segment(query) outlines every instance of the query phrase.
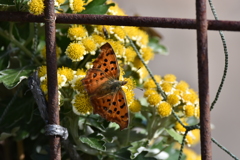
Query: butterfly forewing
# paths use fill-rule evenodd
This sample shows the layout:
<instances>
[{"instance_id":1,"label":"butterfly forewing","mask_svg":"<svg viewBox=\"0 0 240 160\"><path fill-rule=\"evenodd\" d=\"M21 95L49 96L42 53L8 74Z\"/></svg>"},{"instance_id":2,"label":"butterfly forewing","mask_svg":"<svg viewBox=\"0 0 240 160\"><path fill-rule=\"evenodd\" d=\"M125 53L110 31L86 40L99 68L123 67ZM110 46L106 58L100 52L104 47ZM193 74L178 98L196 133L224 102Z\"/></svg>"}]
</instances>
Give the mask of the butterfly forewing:
<instances>
[{"instance_id":1,"label":"butterfly forewing","mask_svg":"<svg viewBox=\"0 0 240 160\"><path fill-rule=\"evenodd\" d=\"M121 88L117 93L104 96L104 97L99 98L95 97L91 97L91 104L93 105L94 109L94 113L96 113L107 119L108 121L115 122L120 125L120 129L123 129L128 127L128 110L125 95Z\"/></svg>"},{"instance_id":2,"label":"butterfly forewing","mask_svg":"<svg viewBox=\"0 0 240 160\"><path fill-rule=\"evenodd\" d=\"M105 43L100 49L101 50L99 55L97 59L93 62L93 68L102 70L106 75L106 77L110 77L118 80L119 78L120 71L118 65L117 59L115 54L110 44L109 43Z\"/></svg>"},{"instance_id":3,"label":"butterfly forewing","mask_svg":"<svg viewBox=\"0 0 240 160\"><path fill-rule=\"evenodd\" d=\"M107 80L108 82L108 80L105 75L105 73L98 69L89 69L87 73L85 78L81 80L83 81L82 82L89 95L90 96L96 93L99 87L99 86L103 85Z\"/></svg>"}]
</instances>

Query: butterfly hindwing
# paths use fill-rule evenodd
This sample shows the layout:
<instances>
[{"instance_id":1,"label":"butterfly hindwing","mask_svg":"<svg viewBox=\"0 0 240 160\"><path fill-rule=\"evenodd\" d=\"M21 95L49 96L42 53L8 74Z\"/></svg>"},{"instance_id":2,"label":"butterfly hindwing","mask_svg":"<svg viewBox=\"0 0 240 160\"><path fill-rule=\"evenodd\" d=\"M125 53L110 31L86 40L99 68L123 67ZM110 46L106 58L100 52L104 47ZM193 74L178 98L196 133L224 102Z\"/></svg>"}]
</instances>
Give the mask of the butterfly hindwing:
<instances>
[{"instance_id":1,"label":"butterfly hindwing","mask_svg":"<svg viewBox=\"0 0 240 160\"><path fill-rule=\"evenodd\" d=\"M118 80L119 78L120 71L118 65L117 59L113 49L109 43L105 43L100 49L101 50L99 55L97 59L93 62L93 68L103 70L101 71L105 72L106 76L109 77L113 78Z\"/></svg>"},{"instance_id":2,"label":"butterfly hindwing","mask_svg":"<svg viewBox=\"0 0 240 160\"><path fill-rule=\"evenodd\" d=\"M94 108L93 112L98 114L109 121L114 122L115 122L118 124L119 124L121 130L128 127L128 109L125 96L121 88L117 93L114 94L110 94L100 98L95 97L91 97L91 104L92 104Z\"/></svg>"}]
</instances>

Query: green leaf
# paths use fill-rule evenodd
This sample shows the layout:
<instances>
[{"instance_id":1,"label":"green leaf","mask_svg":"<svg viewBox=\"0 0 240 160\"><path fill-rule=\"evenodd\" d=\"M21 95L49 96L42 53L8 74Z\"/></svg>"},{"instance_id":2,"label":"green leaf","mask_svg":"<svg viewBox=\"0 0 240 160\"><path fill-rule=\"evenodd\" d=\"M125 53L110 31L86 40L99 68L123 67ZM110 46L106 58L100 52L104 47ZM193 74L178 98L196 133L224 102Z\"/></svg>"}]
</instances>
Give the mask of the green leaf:
<instances>
[{"instance_id":1,"label":"green leaf","mask_svg":"<svg viewBox=\"0 0 240 160\"><path fill-rule=\"evenodd\" d=\"M131 154L130 158L133 159L139 155L143 150L143 147L144 149L146 145L147 147L148 141L147 139L142 139L142 140L131 143L132 146L127 149L131 152Z\"/></svg>"},{"instance_id":2,"label":"green leaf","mask_svg":"<svg viewBox=\"0 0 240 160\"><path fill-rule=\"evenodd\" d=\"M114 3L106 4L105 5L106 0L95 0L91 2L90 2L80 14L105 14L110 6L114 6L115 5Z\"/></svg>"},{"instance_id":3,"label":"green leaf","mask_svg":"<svg viewBox=\"0 0 240 160\"><path fill-rule=\"evenodd\" d=\"M93 114L92 114L86 118L86 122L85 123L90 126L92 126L98 129L103 132L105 131L105 126L104 128L101 121L99 121L99 119L100 117Z\"/></svg>"},{"instance_id":4,"label":"green leaf","mask_svg":"<svg viewBox=\"0 0 240 160\"><path fill-rule=\"evenodd\" d=\"M32 72L35 67L29 66L31 67L26 67L15 69L8 69L0 71L0 83L3 83L6 88L11 89L18 85L22 80L27 79Z\"/></svg>"},{"instance_id":5,"label":"green leaf","mask_svg":"<svg viewBox=\"0 0 240 160\"><path fill-rule=\"evenodd\" d=\"M168 52L166 47L160 44L160 38L156 37L151 37L150 39L149 37L149 41L148 45L153 49L154 53L164 55L168 55Z\"/></svg>"},{"instance_id":6,"label":"green leaf","mask_svg":"<svg viewBox=\"0 0 240 160\"><path fill-rule=\"evenodd\" d=\"M102 139L104 138L104 136L100 134L96 135L92 135L87 137L88 136L81 136L80 139L81 142L86 144L95 149L102 151L106 151L105 143Z\"/></svg>"},{"instance_id":7,"label":"green leaf","mask_svg":"<svg viewBox=\"0 0 240 160\"><path fill-rule=\"evenodd\" d=\"M4 107L0 107L5 109L4 110L0 110L0 127L2 130L3 131L11 131L12 128L16 126L20 126L24 127L29 126L25 124L28 123L29 120L32 115L33 105L34 99L32 99L28 97L25 97L21 98L16 98L14 102L4 101L3 104L6 103L12 103L12 105L8 106L8 108Z\"/></svg>"},{"instance_id":8,"label":"green leaf","mask_svg":"<svg viewBox=\"0 0 240 160\"><path fill-rule=\"evenodd\" d=\"M172 128L170 129L165 129L168 134L181 144L182 142L183 136L178 133Z\"/></svg>"}]
</instances>

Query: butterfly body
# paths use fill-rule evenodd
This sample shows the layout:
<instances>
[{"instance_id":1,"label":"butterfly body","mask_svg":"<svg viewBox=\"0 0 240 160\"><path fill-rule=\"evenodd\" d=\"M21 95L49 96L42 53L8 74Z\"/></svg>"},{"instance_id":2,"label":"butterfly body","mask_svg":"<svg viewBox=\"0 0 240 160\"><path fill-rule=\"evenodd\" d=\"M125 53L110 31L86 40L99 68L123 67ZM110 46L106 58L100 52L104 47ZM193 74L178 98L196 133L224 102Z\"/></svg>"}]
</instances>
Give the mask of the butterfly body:
<instances>
[{"instance_id":1,"label":"butterfly body","mask_svg":"<svg viewBox=\"0 0 240 160\"><path fill-rule=\"evenodd\" d=\"M101 47L101 51L97 59L93 63L93 67L90 69L88 71L85 78L82 81L83 84L90 98L90 101L93 107L93 112L98 114L109 121L118 123L121 129L127 128L128 124L128 109L126 100L125 95L121 87L127 83L126 81L119 81L120 72L116 56L110 44L106 43Z\"/></svg>"}]
</instances>

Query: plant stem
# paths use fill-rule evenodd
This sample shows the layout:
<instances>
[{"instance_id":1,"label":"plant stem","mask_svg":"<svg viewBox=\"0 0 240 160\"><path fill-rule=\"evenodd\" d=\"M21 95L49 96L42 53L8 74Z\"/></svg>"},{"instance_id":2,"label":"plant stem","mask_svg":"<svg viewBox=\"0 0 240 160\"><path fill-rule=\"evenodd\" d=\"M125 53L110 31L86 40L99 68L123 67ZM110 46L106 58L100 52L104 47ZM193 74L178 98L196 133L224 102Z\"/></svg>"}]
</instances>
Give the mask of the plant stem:
<instances>
[{"instance_id":1,"label":"plant stem","mask_svg":"<svg viewBox=\"0 0 240 160\"><path fill-rule=\"evenodd\" d=\"M5 31L3 31L0 27L0 36L1 36L9 40L22 50L25 54L26 52L26 55L30 57L31 59L32 57L32 53L26 48L18 41L11 35L10 35ZM41 65L41 64L38 60L34 58L34 60L37 65Z\"/></svg>"},{"instance_id":2,"label":"plant stem","mask_svg":"<svg viewBox=\"0 0 240 160\"><path fill-rule=\"evenodd\" d=\"M166 100L166 96L165 93L164 93L155 79L150 69L144 61L140 53L135 45L129 37L127 36L128 39L131 45L135 51L137 53L138 57L146 68L149 74L153 80L157 87L157 91L160 93L164 100L165 98Z\"/></svg>"}]
</instances>

